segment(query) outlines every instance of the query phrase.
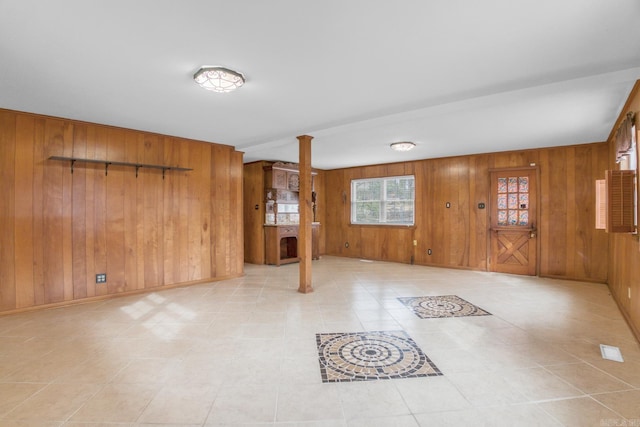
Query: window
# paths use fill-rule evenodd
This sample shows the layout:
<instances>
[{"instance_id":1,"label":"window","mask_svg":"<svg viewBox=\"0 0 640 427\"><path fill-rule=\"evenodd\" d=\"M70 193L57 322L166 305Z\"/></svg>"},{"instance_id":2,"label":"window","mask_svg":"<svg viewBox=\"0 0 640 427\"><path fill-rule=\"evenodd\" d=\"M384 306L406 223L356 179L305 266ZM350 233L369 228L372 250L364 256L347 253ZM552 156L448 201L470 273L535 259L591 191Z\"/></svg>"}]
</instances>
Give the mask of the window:
<instances>
[{"instance_id":1,"label":"window","mask_svg":"<svg viewBox=\"0 0 640 427\"><path fill-rule=\"evenodd\" d=\"M415 176L399 176L392 177L352 180L351 185L351 224L357 224L414 225L415 195Z\"/></svg>"},{"instance_id":2,"label":"window","mask_svg":"<svg viewBox=\"0 0 640 427\"><path fill-rule=\"evenodd\" d=\"M596 180L596 229L604 229L608 232L627 233L637 233L638 211L638 190L636 180L636 176L638 168L638 150L636 138L635 115L630 112L626 116L616 133L614 141L616 153L616 161L620 167L615 170L607 170L605 180Z\"/></svg>"},{"instance_id":3,"label":"window","mask_svg":"<svg viewBox=\"0 0 640 427\"><path fill-rule=\"evenodd\" d=\"M618 160L620 170L637 170L638 165L637 162L638 158L637 153L637 142L635 137L636 133L635 124L632 128L632 136L631 143L629 148Z\"/></svg>"}]
</instances>

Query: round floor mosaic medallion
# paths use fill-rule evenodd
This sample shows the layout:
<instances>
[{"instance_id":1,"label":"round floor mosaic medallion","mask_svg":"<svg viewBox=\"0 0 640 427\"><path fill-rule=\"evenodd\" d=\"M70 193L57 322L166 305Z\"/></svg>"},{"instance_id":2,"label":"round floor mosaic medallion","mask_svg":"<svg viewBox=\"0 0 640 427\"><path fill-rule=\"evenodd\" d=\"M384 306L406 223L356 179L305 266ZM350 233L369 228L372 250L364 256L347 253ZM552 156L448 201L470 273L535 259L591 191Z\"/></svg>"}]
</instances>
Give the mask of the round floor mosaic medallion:
<instances>
[{"instance_id":1,"label":"round floor mosaic medallion","mask_svg":"<svg viewBox=\"0 0 640 427\"><path fill-rule=\"evenodd\" d=\"M400 378L417 377L441 374L433 364L410 337L403 331L385 331L383 332L373 332L317 334L318 347L321 371L324 382L353 381Z\"/></svg>"},{"instance_id":2,"label":"round floor mosaic medallion","mask_svg":"<svg viewBox=\"0 0 640 427\"><path fill-rule=\"evenodd\" d=\"M416 315L423 318L454 317L475 316L489 315L490 313L474 305L455 295L447 295L443 296L432 296L420 297L398 298L404 304L413 310Z\"/></svg>"}]
</instances>

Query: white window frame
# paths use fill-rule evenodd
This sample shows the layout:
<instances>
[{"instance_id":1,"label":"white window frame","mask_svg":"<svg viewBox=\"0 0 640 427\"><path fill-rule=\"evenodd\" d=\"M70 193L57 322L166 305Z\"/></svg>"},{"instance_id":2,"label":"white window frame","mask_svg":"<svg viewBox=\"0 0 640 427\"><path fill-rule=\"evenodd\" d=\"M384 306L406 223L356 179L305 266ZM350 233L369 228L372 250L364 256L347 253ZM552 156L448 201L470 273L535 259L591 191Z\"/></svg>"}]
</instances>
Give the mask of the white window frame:
<instances>
[{"instance_id":1,"label":"white window frame","mask_svg":"<svg viewBox=\"0 0 640 427\"><path fill-rule=\"evenodd\" d=\"M415 225L415 175L405 175L403 176L392 176L375 178L355 179L351 181L351 209L350 222L354 225L374 225L397 226L411 226ZM371 200L369 202L377 202L380 204L379 209L379 221L357 221L357 205L364 202L357 200L356 190L357 184L364 182L381 182L381 199ZM411 199L401 200L390 200L386 199L387 191L387 186L390 181L398 180L399 179L409 179L413 180L413 190ZM386 204L394 202L408 202L411 201L412 218L411 222L388 222L387 213L385 207Z\"/></svg>"}]
</instances>

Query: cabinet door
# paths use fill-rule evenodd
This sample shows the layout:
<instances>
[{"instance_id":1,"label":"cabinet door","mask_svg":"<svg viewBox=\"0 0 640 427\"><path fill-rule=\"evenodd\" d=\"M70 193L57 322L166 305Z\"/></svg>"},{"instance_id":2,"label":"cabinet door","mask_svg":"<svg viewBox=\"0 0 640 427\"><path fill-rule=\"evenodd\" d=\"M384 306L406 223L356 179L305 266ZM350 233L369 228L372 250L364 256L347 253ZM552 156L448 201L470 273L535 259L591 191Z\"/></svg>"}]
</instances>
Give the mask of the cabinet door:
<instances>
[{"instance_id":1,"label":"cabinet door","mask_svg":"<svg viewBox=\"0 0 640 427\"><path fill-rule=\"evenodd\" d=\"M299 173L295 172L287 172L287 179L288 189L291 191L299 191Z\"/></svg>"},{"instance_id":2,"label":"cabinet door","mask_svg":"<svg viewBox=\"0 0 640 427\"><path fill-rule=\"evenodd\" d=\"M273 169L272 170L272 184L273 188L280 189L286 189L288 188L287 183L287 172L283 170Z\"/></svg>"}]
</instances>

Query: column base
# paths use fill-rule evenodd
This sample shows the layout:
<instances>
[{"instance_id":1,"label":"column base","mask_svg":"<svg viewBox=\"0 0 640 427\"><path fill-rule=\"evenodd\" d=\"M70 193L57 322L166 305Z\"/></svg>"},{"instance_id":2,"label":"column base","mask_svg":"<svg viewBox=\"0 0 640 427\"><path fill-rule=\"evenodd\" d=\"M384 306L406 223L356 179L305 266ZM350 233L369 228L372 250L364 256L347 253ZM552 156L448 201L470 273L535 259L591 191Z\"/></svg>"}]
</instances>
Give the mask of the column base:
<instances>
[{"instance_id":1,"label":"column base","mask_svg":"<svg viewBox=\"0 0 640 427\"><path fill-rule=\"evenodd\" d=\"M314 291L311 285L300 285L298 289L298 292L305 294L310 293Z\"/></svg>"}]
</instances>

